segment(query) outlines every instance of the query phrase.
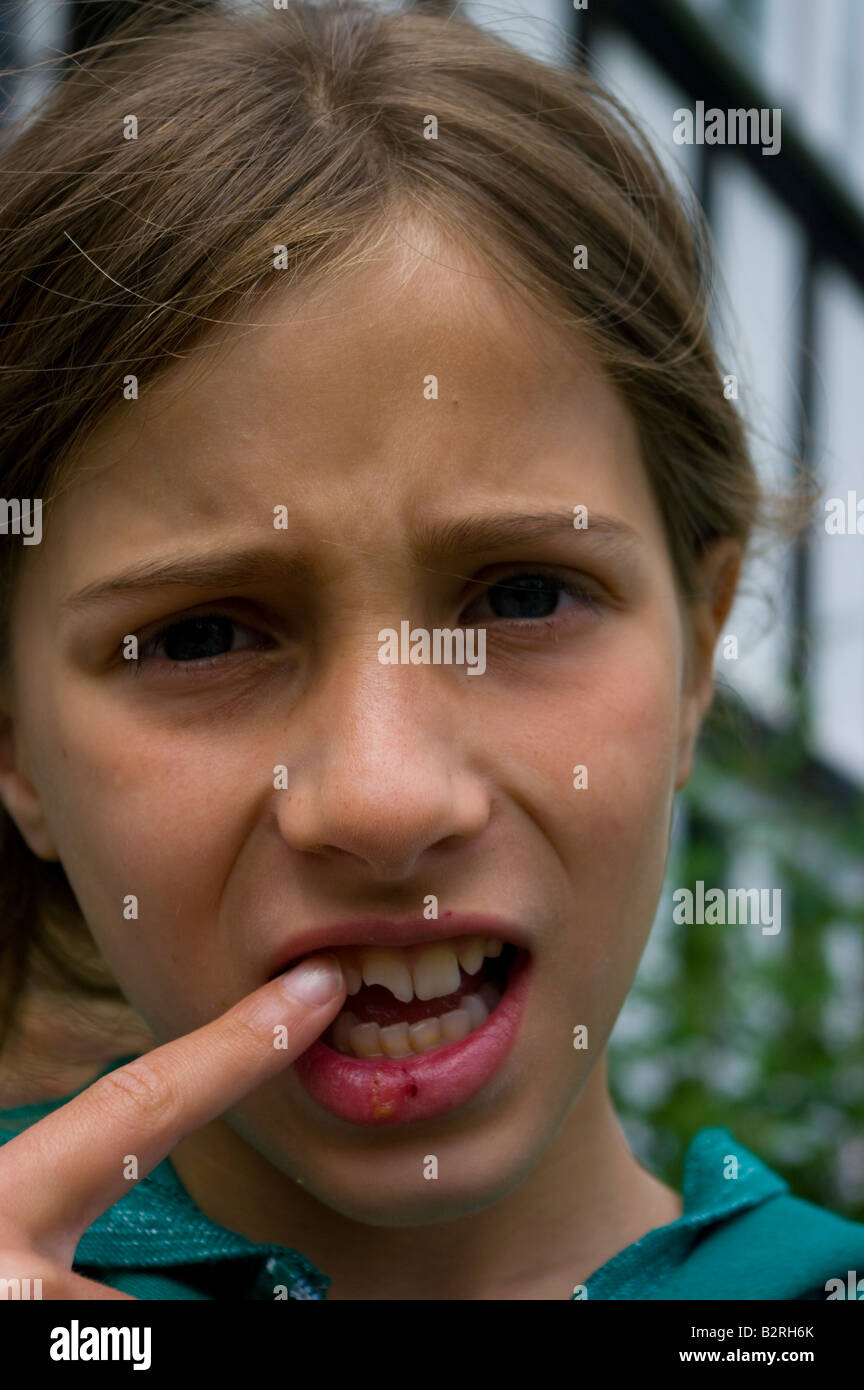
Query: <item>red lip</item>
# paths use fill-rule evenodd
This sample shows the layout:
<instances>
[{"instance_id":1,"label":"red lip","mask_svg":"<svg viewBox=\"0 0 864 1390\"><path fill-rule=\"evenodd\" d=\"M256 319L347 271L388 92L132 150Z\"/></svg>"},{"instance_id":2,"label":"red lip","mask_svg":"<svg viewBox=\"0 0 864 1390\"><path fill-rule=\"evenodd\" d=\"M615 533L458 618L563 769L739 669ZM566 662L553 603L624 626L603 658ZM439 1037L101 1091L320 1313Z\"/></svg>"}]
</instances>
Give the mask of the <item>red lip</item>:
<instances>
[{"instance_id":1,"label":"red lip","mask_svg":"<svg viewBox=\"0 0 864 1390\"><path fill-rule=\"evenodd\" d=\"M325 924L299 932L282 944L265 967L268 979L272 979L305 956L341 946L358 945L403 947L468 935L487 935L530 950L528 935L522 927L498 916L487 914L459 913L447 911L439 919L428 919L417 915L402 919L369 916L336 923Z\"/></svg>"}]
</instances>

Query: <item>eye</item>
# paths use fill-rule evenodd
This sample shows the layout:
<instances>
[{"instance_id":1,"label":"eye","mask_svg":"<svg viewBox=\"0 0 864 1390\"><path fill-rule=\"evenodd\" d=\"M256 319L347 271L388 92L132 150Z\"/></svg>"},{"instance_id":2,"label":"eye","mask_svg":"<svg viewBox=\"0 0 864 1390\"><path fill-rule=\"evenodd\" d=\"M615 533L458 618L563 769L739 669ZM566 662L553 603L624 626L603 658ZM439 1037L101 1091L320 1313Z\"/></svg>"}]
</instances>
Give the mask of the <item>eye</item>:
<instances>
[{"instance_id":1,"label":"eye","mask_svg":"<svg viewBox=\"0 0 864 1390\"><path fill-rule=\"evenodd\" d=\"M515 571L487 584L484 592L473 607L487 605L493 618L503 621L518 621L524 624L547 622L562 614L561 600L569 600L577 606L599 613L601 606L596 594L573 578L543 571ZM482 624L486 615L481 614L469 617L467 613L464 622Z\"/></svg>"},{"instance_id":2,"label":"eye","mask_svg":"<svg viewBox=\"0 0 864 1390\"><path fill-rule=\"evenodd\" d=\"M178 663L210 662L234 651L263 645L261 635L223 614L202 614L183 619L165 626L139 647L138 667L161 651L169 662ZM235 644L235 637L239 635L241 640Z\"/></svg>"}]
</instances>

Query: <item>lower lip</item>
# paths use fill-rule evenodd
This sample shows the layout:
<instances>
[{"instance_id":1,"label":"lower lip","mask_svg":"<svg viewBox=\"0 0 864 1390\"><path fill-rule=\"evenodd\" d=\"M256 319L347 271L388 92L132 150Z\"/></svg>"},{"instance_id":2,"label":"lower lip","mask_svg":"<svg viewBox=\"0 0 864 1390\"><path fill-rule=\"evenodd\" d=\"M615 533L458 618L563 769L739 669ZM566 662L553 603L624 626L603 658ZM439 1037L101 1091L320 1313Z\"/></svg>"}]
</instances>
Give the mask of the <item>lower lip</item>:
<instances>
[{"instance_id":1,"label":"lower lip","mask_svg":"<svg viewBox=\"0 0 864 1390\"><path fill-rule=\"evenodd\" d=\"M461 1041L429 1053L401 1059L378 1058L355 1059L338 1052L317 1039L294 1063L294 1071L310 1096L331 1113L354 1124L379 1127L435 1119L469 1100L499 1071L515 1042L530 986L532 958L523 950L511 965L506 988L497 1007L480 1028Z\"/></svg>"}]
</instances>

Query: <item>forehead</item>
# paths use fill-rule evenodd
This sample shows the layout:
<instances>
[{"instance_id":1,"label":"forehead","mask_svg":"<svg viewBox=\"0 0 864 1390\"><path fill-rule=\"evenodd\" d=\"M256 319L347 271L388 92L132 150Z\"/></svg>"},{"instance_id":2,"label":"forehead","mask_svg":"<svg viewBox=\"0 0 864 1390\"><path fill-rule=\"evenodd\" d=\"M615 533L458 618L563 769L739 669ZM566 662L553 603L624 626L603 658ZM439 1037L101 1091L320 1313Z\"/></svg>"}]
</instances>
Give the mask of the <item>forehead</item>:
<instances>
[{"instance_id":1,"label":"forehead","mask_svg":"<svg viewBox=\"0 0 864 1390\"><path fill-rule=\"evenodd\" d=\"M143 424L154 438L185 430L202 439L230 432L229 421L243 418L248 428L290 418L323 440L351 429L367 438L385 438L398 415L414 409L432 431L442 416L477 414L493 405L502 434L527 415L590 401L593 414L602 404L610 415L615 402L585 343L546 322L468 242L411 232L411 240L391 237L372 260L347 276L312 289L280 287L278 270L273 272L273 291L250 311L249 317L206 335L185 360L168 368L149 389L143 375L141 399L133 409L114 413L91 441L90 455L103 439L117 440L125 419L130 444ZM442 402L435 410L423 409L430 398ZM332 415L334 403L345 407Z\"/></svg>"},{"instance_id":2,"label":"forehead","mask_svg":"<svg viewBox=\"0 0 864 1390\"><path fill-rule=\"evenodd\" d=\"M505 503L592 503L592 489L619 492L649 504L634 423L622 399L603 376L586 347L545 321L468 244L409 228L379 247L376 259L312 290L280 286L274 269L274 289L242 322L224 326L148 386L142 374L140 399L123 403L89 439L57 510L54 536L72 530L75 566L88 566L84 517L100 530L99 567L113 559L134 518L137 543L157 547L171 539L201 538L202 527L234 533L272 523L273 507L284 504L299 526L350 515L354 538L380 542L381 522Z\"/></svg>"}]
</instances>

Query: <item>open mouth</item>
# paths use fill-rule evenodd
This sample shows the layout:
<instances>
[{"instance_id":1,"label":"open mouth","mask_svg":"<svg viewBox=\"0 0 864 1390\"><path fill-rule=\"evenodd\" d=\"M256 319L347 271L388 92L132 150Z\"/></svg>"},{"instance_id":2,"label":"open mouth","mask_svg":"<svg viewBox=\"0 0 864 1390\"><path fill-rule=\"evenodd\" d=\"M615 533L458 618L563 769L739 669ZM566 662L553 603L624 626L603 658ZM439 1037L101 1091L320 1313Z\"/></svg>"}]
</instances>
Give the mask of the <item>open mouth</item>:
<instances>
[{"instance_id":1,"label":"open mouth","mask_svg":"<svg viewBox=\"0 0 864 1390\"><path fill-rule=\"evenodd\" d=\"M348 1124L380 1127L432 1121L468 1103L503 1071L519 1036L535 975L532 951L491 933L499 924L475 922L461 935L423 942L420 929L404 947L353 942L339 947L317 941L314 953L326 949L339 958L346 981L346 998L342 1009L323 1034L293 1061L293 1075L315 1104Z\"/></svg>"},{"instance_id":2,"label":"open mouth","mask_svg":"<svg viewBox=\"0 0 864 1390\"><path fill-rule=\"evenodd\" d=\"M433 1052L462 1040L481 1028L495 1011L507 987L508 976L517 957L525 953L515 946L492 937L470 936L404 948L360 947L337 948L332 951L340 960L348 989L345 1005L319 1041L342 1055L358 1059L385 1058L400 1059Z\"/></svg>"}]
</instances>

